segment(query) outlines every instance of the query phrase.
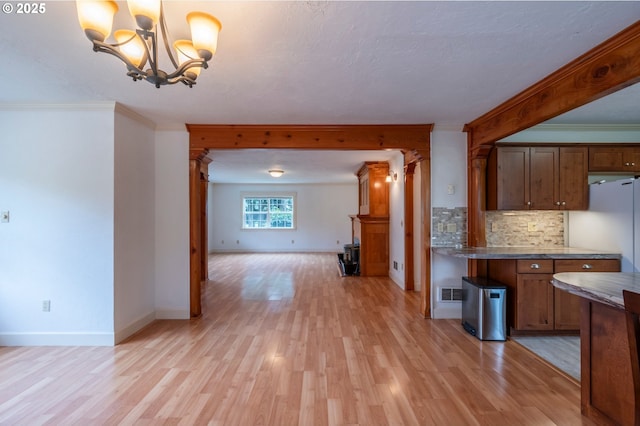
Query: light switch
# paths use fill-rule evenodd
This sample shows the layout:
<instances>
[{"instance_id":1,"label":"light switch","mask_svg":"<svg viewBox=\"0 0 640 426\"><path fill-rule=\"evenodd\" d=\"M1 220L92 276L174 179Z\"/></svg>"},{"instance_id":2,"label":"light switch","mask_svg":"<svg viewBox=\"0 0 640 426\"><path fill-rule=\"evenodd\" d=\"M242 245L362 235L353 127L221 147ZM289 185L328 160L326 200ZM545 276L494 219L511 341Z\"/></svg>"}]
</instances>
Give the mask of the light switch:
<instances>
[{"instance_id":1,"label":"light switch","mask_svg":"<svg viewBox=\"0 0 640 426\"><path fill-rule=\"evenodd\" d=\"M457 232L457 228L456 223L448 223L446 228L448 233L453 233Z\"/></svg>"},{"instance_id":2,"label":"light switch","mask_svg":"<svg viewBox=\"0 0 640 426\"><path fill-rule=\"evenodd\" d=\"M447 187L447 194L452 195L455 193L455 186L452 184L448 184Z\"/></svg>"},{"instance_id":3,"label":"light switch","mask_svg":"<svg viewBox=\"0 0 640 426\"><path fill-rule=\"evenodd\" d=\"M10 215L9 211L2 211L0 215L0 221L3 223L9 223L10 221Z\"/></svg>"}]
</instances>

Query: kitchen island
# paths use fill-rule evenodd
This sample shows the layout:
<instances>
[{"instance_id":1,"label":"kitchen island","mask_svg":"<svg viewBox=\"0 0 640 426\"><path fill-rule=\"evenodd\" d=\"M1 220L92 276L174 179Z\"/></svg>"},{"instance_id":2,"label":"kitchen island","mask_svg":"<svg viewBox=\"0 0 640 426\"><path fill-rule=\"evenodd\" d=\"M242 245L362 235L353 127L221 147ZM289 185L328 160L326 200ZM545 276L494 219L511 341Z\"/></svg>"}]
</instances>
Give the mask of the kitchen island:
<instances>
[{"instance_id":1,"label":"kitchen island","mask_svg":"<svg viewBox=\"0 0 640 426\"><path fill-rule=\"evenodd\" d=\"M578 273L560 273L553 275L552 284L557 288L580 297L581 305L580 333L581 339L581 408L584 415L604 424L633 425L635 403L622 290L627 290L640 293L640 273Z\"/></svg>"},{"instance_id":2,"label":"kitchen island","mask_svg":"<svg viewBox=\"0 0 640 426\"><path fill-rule=\"evenodd\" d=\"M597 272L620 272L621 254L570 247L432 247L433 252L437 254L469 259L469 274L495 281L507 287L506 317L509 335L538 334L578 334L580 329L580 298L561 289L554 288L551 284L553 273L582 271Z\"/></svg>"}]
</instances>

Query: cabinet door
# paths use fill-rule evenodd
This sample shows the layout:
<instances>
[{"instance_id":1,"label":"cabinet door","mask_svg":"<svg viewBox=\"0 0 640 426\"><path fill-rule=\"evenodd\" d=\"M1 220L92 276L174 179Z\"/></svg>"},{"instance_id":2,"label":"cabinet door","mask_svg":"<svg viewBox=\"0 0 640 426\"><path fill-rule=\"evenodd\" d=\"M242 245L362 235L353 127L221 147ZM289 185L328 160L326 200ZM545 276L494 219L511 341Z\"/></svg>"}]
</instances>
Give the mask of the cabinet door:
<instances>
[{"instance_id":1,"label":"cabinet door","mask_svg":"<svg viewBox=\"0 0 640 426\"><path fill-rule=\"evenodd\" d=\"M556 330L579 330L580 326L580 297L576 296L558 288L554 288L554 325ZM554 269L554 273L569 272L620 272L620 261L615 259L563 259L561 260L555 260Z\"/></svg>"},{"instance_id":2,"label":"cabinet door","mask_svg":"<svg viewBox=\"0 0 640 426\"><path fill-rule=\"evenodd\" d=\"M529 209L530 197L529 189L530 187L530 177L529 172L530 168L529 153L529 147L499 147L497 150L497 164L496 183L495 181L497 202L496 208L499 210L524 210Z\"/></svg>"},{"instance_id":3,"label":"cabinet door","mask_svg":"<svg viewBox=\"0 0 640 426\"><path fill-rule=\"evenodd\" d=\"M517 309L516 328L520 330L554 330L553 308L554 288L550 283L553 274L517 274Z\"/></svg>"},{"instance_id":4,"label":"cabinet door","mask_svg":"<svg viewBox=\"0 0 640 426\"><path fill-rule=\"evenodd\" d=\"M560 209L573 210L584 210L588 209L588 198L589 194L588 179L588 148L584 147L561 147L559 150L559 166L558 177L559 179L557 204Z\"/></svg>"},{"instance_id":5,"label":"cabinet door","mask_svg":"<svg viewBox=\"0 0 640 426\"><path fill-rule=\"evenodd\" d=\"M580 297L567 292L558 288L554 288L554 329L559 330L580 330Z\"/></svg>"},{"instance_id":6,"label":"cabinet door","mask_svg":"<svg viewBox=\"0 0 640 426\"><path fill-rule=\"evenodd\" d=\"M625 171L628 166L633 172L640 172L640 148L630 148L630 152L625 158Z\"/></svg>"},{"instance_id":7,"label":"cabinet door","mask_svg":"<svg viewBox=\"0 0 640 426\"><path fill-rule=\"evenodd\" d=\"M560 208L557 203L559 199L558 188L559 179L558 175L559 165L559 149L554 147L530 147L530 209L543 209L547 210Z\"/></svg>"},{"instance_id":8,"label":"cabinet door","mask_svg":"<svg viewBox=\"0 0 640 426\"><path fill-rule=\"evenodd\" d=\"M589 171L602 171L623 172L627 171L631 172L640 171L640 148L636 147L591 147L589 150Z\"/></svg>"}]
</instances>

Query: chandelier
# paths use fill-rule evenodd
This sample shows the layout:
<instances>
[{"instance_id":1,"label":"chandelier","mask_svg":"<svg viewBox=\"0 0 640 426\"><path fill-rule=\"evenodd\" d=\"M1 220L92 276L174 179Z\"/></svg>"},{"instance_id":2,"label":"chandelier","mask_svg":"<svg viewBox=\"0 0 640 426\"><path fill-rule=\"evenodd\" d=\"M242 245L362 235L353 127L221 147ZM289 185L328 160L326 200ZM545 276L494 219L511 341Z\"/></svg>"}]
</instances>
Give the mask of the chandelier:
<instances>
[{"instance_id":1,"label":"chandelier","mask_svg":"<svg viewBox=\"0 0 640 426\"><path fill-rule=\"evenodd\" d=\"M161 0L127 0L129 11L139 28L135 30L121 29L114 32L115 44L105 42L111 32L114 17L118 10L118 6L115 1L76 0L78 19L85 34L92 43L94 51L107 53L117 57L126 64L128 76L135 80L146 80L157 87L180 82L192 87L202 67L206 69L217 48L217 38L222 25L214 16L201 12L192 12L187 15L187 21L190 25L192 40L178 40L173 43L176 55L172 51L167 33L166 24ZM173 65L174 70L169 72L160 69L158 61L159 36L160 34L168 57Z\"/></svg>"}]
</instances>

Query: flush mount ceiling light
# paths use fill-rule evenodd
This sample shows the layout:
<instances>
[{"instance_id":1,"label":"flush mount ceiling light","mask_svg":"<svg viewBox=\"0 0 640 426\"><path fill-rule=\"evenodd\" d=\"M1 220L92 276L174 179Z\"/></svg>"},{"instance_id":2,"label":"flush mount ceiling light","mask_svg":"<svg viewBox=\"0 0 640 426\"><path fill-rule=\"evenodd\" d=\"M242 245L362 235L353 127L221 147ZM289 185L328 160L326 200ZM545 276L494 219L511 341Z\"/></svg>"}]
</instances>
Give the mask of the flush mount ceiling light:
<instances>
[{"instance_id":1,"label":"flush mount ceiling light","mask_svg":"<svg viewBox=\"0 0 640 426\"><path fill-rule=\"evenodd\" d=\"M283 175L284 173L284 171L279 169L272 169L267 172L271 175L271 176L277 178Z\"/></svg>"},{"instance_id":2,"label":"flush mount ceiling light","mask_svg":"<svg viewBox=\"0 0 640 426\"><path fill-rule=\"evenodd\" d=\"M177 59L171 49L161 0L127 0L129 11L139 27L135 30L123 29L114 32L115 43L111 44L104 41L110 36L115 14L119 9L115 1L76 0L78 19L85 34L93 44L93 51L108 53L122 60L127 66L127 74L135 81L143 79L153 84L158 88L162 85L173 84L180 82L192 87L202 67L206 69L217 48L217 38L222 25L215 17L201 12L191 12L186 16L191 29L192 40L178 40L173 43ZM158 59L158 25L167 55L174 67L173 71L167 72L159 68ZM148 68L144 68L148 61Z\"/></svg>"}]
</instances>

